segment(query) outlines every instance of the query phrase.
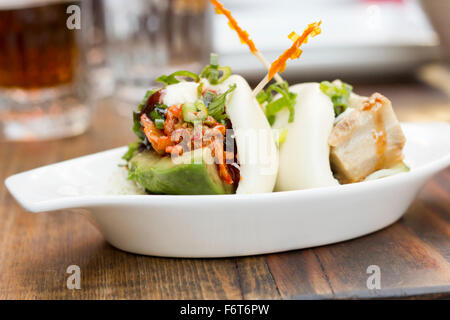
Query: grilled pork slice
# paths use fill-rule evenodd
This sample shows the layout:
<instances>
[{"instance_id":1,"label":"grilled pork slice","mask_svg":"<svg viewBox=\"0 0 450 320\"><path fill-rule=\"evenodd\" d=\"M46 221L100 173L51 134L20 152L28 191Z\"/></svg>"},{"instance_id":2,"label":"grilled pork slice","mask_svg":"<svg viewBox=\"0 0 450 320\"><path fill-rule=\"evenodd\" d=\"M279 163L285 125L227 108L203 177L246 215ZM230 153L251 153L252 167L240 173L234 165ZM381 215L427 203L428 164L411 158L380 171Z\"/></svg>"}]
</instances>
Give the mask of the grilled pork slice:
<instances>
[{"instance_id":1,"label":"grilled pork slice","mask_svg":"<svg viewBox=\"0 0 450 320\"><path fill-rule=\"evenodd\" d=\"M352 108L337 122L332 131L328 141L330 147L330 160L332 169L336 177L340 183L351 183L361 181L370 174L378 170L389 168L397 164L403 160L403 155L402 150L406 140L393 110L391 102L385 97L378 93L374 93L370 98L366 98L354 95L351 100Z\"/></svg>"}]
</instances>

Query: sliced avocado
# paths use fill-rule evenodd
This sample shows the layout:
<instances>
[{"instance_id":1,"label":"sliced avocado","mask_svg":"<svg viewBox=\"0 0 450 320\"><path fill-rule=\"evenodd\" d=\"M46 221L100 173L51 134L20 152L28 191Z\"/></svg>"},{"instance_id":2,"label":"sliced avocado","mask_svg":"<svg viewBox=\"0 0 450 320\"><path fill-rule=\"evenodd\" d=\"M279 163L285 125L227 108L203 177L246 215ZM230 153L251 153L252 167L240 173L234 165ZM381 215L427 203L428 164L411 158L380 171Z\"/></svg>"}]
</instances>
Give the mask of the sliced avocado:
<instances>
[{"instance_id":1,"label":"sliced avocado","mask_svg":"<svg viewBox=\"0 0 450 320\"><path fill-rule=\"evenodd\" d=\"M193 152L185 153L175 161L169 156L162 157L152 151L146 151L136 154L129 162L129 178L135 181L152 193L161 194L187 195L218 194L228 194L234 192L233 187L223 182L219 176L217 167L207 150L206 149Z\"/></svg>"}]
</instances>

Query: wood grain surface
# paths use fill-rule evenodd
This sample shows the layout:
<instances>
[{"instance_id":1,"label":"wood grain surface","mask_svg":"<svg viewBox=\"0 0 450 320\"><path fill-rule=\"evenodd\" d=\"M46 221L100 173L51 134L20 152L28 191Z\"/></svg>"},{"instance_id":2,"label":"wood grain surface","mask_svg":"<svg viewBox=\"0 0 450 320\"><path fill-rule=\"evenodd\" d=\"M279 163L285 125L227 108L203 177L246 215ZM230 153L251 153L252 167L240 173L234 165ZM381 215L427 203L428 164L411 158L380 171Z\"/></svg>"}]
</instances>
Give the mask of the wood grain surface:
<instances>
[{"instance_id":1,"label":"wood grain surface","mask_svg":"<svg viewBox=\"0 0 450 320\"><path fill-rule=\"evenodd\" d=\"M288 299L359 298L448 297L450 290L450 167L427 183L403 218L391 226L380 231L360 238L328 246L268 255L225 259L181 259L149 257L125 253L107 244L98 231L79 213L66 211L38 214L31 214L24 211L7 192L4 185L0 183L0 299ZM77 137L55 141L18 143L0 142L0 181L12 174L39 166L123 145L133 140L130 128L130 105L117 103L110 98L97 103L93 126L88 133ZM401 120L450 121L450 104L447 97L423 85L410 84L394 87L377 87L377 91L384 93L391 98ZM81 290L66 289L66 268L73 264L81 267ZM381 272L381 290L368 290L366 284L368 275L366 271L369 265L379 265ZM358 88L363 94L374 91L372 86Z\"/></svg>"}]
</instances>

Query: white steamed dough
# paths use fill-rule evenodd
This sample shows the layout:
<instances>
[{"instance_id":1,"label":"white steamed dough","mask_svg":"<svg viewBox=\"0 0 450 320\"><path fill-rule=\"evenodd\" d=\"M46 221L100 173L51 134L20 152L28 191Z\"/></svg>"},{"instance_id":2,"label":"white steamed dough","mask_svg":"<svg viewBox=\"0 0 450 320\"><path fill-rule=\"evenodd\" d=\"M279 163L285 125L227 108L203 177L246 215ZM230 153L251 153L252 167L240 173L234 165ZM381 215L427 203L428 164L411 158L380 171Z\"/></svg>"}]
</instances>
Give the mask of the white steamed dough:
<instances>
[{"instance_id":1,"label":"white steamed dough","mask_svg":"<svg viewBox=\"0 0 450 320\"><path fill-rule=\"evenodd\" d=\"M221 93L226 91L231 85L236 84L236 89L230 94L226 104L226 112L233 126L237 148L238 159L240 163L240 170L241 180L237 189L236 194L243 194L272 192L276 181L278 166L278 154L274 139L271 133L271 128L267 120L263 111L252 94L252 90L245 79L238 75L232 75L220 85L213 86L204 81L206 88L217 90Z\"/></svg>"},{"instance_id":2,"label":"white steamed dough","mask_svg":"<svg viewBox=\"0 0 450 320\"><path fill-rule=\"evenodd\" d=\"M334 112L333 105L330 98L321 91L318 83L304 83L291 86L289 90L297 94L297 102L295 106L295 117L294 122L288 123L289 112L286 108L279 112L273 125L273 129L287 128L288 130L286 139L280 147L279 156L279 169L277 181L275 188L276 191L283 191L305 189L337 185L338 181L334 178L330 167L329 156L330 149L328 143L328 138L333 127L334 117Z\"/></svg>"},{"instance_id":3,"label":"white steamed dough","mask_svg":"<svg viewBox=\"0 0 450 320\"><path fill-rule=\"evenodd\" d=\"M199 84L194 82L180 82L180 83L169 85L165 88L165 93L163 97L163 103L169 106L182 104L187 103L194 103L198 99L197 94L197 88Z\"/></svg>"}]
</instances>

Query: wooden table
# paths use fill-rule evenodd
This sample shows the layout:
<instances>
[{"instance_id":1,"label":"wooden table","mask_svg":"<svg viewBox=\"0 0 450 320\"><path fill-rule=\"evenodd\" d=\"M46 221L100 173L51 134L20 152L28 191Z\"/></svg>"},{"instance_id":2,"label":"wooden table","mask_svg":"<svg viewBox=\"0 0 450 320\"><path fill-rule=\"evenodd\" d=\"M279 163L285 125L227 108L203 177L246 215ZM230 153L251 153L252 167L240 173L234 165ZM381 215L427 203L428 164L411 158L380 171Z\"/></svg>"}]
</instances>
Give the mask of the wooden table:
<instances>
[{"instance_id":1,"label":"wooden table","mask_svg":"<svg viewBox=\"0 0 450 320\"><path fill-rule=\"evenodd\" d=\"M450 291L450 167L429 181L401 220L384 230L351 241L315 248L261 256L221 259L178 259L141 256L119 251L106 243L99 232L82 216L65 211L42 214L31 214L24 211L6 191L4 185L0 183L0 299L219 299L236 299L347 298L423 296L442 297L448 296ZM115 103L110 99L99 103L95 118L96 125L88 133L78 137L56 141L33 143L0 143L0 181L13 173L126 144L134 139L130 130L130 118L118 114L129 114L130 106ZM429 120L450 121L450 103L445 95L419 84L409 84L392 87L376 87L392 99L401 120ZM73 264L81 267L81 290L66 289L66 268ZM366 286L368 275L366 271L369 265L379 265L381 272L381 290L368 290ZM370 93L374 89L368 85L355 88L362 93Z\"/></svg>"}]
</instances>

